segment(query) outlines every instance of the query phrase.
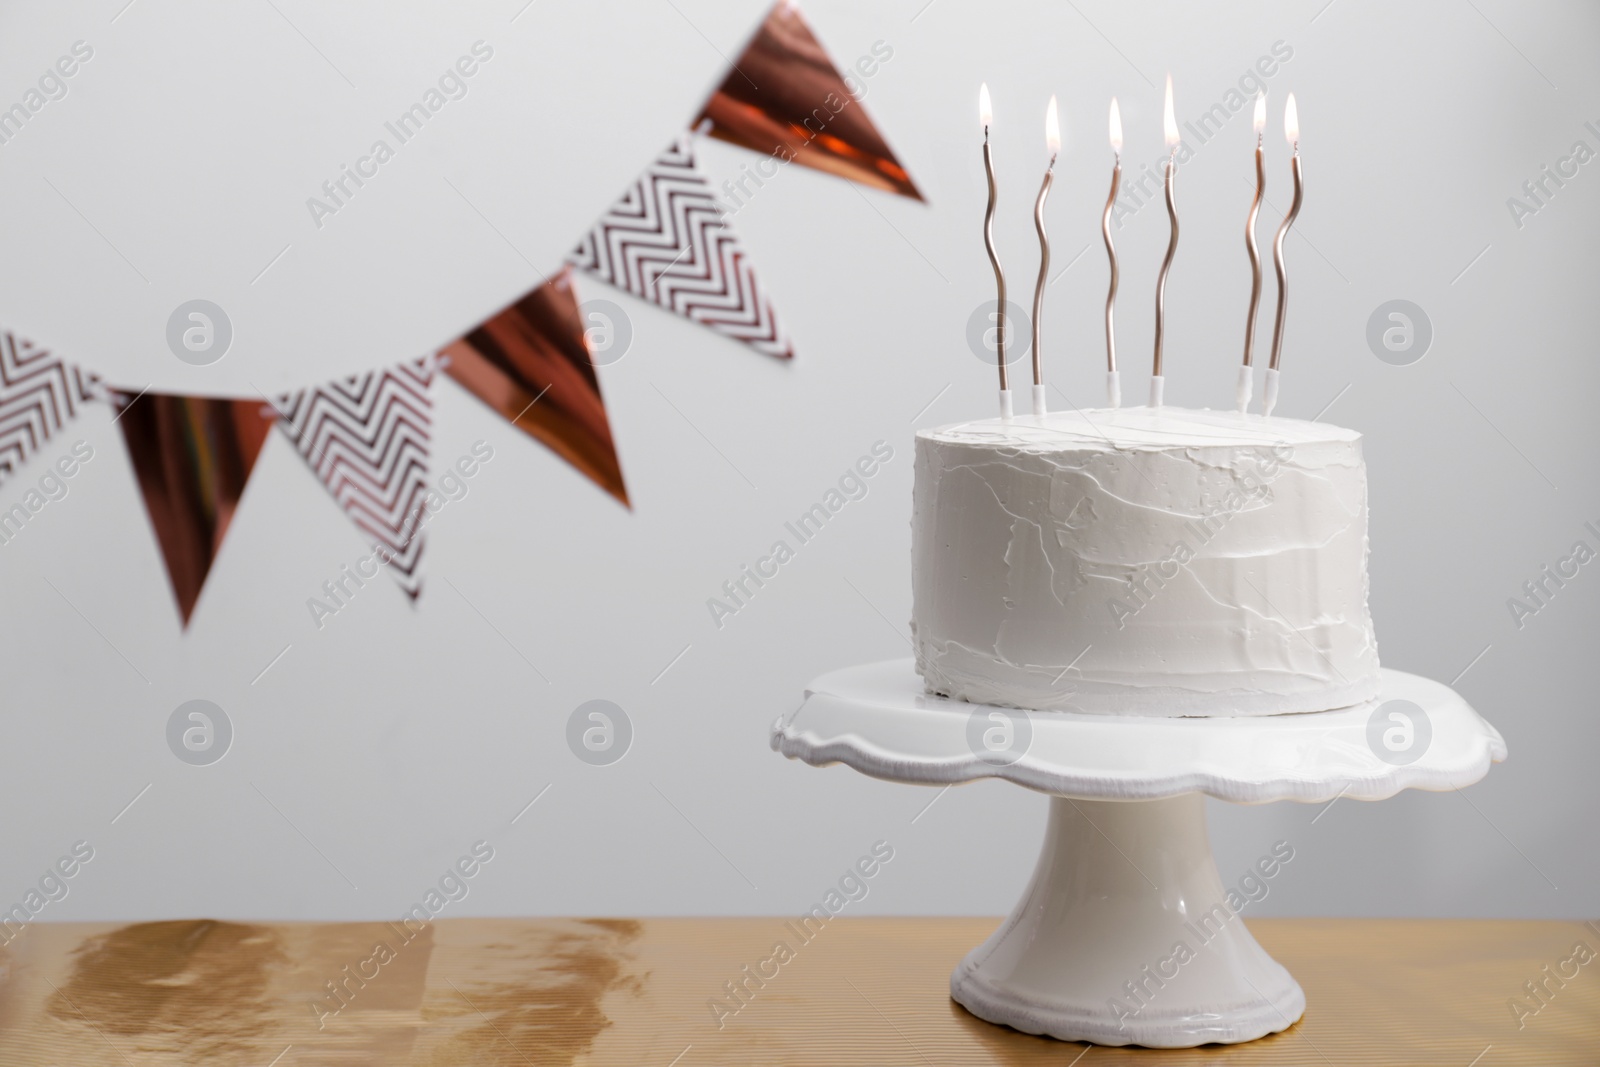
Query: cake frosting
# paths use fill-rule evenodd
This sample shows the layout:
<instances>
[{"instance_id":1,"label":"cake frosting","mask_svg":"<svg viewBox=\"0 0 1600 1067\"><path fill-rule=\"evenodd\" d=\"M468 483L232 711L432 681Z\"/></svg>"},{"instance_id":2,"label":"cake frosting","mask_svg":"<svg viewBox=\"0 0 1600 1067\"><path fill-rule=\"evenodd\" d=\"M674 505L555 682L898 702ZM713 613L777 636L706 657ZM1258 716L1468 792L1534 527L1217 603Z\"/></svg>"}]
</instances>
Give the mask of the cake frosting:
<instances>
[{"instance_id":1,"label":"cake frosting","mask_svg":"<svg viewBox=\"0 0 1600 1067\"><path fill-rule=\"evenodd\" d=\"M1163 407L1104 409L968 422L917 432L913 510L913 633L917 668L932 693L978 702L1033 709L1140 715L1252 715L1327 710L1370 700L1377 692L1378 657L1368 606L1366 480L1359 433L1323 423Z\"/></svg>"}]
</instances>

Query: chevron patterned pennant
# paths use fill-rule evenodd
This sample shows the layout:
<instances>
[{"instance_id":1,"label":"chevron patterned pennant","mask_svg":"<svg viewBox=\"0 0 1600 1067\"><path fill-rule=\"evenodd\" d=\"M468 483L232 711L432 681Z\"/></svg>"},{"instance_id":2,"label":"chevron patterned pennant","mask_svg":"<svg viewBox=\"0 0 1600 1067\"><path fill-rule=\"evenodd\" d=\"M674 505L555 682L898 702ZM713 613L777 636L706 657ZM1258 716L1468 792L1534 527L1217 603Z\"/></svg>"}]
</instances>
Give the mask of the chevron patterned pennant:
<instances>
[{"instance_id":1,"label":"chevron patterned pennant","mask_svg":"<svg viewBox=\"0 0 1600 1067\"><path fill-rule=\"evenodd\" d=\"M690 138L686 135L662 154L580 242L569 261L606 282L780 359L792 357L792 349L737 237L725 219L723 209L695 161Z\"/></svg>"},{"instance_id":2,"label":"chevron patterned pennant","mask_svg":"<svg viewBox=\"0 0 1600 1067\"><path fill-rule=\"evenodd\" d=\"M77 404L92 398L91 387L98 379L53 355L50 351L0 329L0 485L4 483L36 451L77 414Z\"/></svg>"},{"instance_id":3,"label":"chevron patterned pennant","mask_svg":"<svg viewBox=\"0 0 1600 1067\"><path fill-rule=\"evenodd\" d=\"M290 437L299 452L357 526L372 540L380 561L414 602L421 592L420 561L423 549L432 410L431 389L435 361L429 356L390 368L360 374L279 398L279 427Z\"/></svg>"}]
</instances>

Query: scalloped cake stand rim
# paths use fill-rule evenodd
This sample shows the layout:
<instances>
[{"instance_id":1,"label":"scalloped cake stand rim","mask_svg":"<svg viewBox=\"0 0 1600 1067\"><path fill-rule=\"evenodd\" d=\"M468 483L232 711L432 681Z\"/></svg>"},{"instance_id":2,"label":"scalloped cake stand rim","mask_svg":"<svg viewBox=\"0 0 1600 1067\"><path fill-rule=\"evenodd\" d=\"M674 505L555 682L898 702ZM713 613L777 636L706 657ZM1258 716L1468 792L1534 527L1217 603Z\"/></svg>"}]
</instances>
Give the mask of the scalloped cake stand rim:
<instances>
[{"instance_id":1,"label":"scalloped cake stand rim","mask_svg":"<svg viewBox=\"0 0 1600 1067\"><path fill-rule=\"evenodd\" d=\"M946 785L995 777L1049 795L1088 799L1149 800L1200 792L1228 802L1250 804L1287 800L1312 803L1335 799L1383 800L1407 788L1444 791L1476 783L1508 753L1501 735L1448 686L1427 678L1387 668L1380 670L1380 696L1366 703L1325 712L1243 717L1138 717L1047 711L1025 713L1033 735L1025 754L1006 764L980 758L967 742L969 719L992 711L1019 712L929 695L909 658L856 665L821 675L808 685L801 708L773 724L770 741L773 750L815 766L842 763L870 776L905 783ZM1422 709L1428 737L1421 755L1406 763L1386 761L1368 741L1370 720L1380 703L1405 699Z\"/></svg>"}]
</instances>

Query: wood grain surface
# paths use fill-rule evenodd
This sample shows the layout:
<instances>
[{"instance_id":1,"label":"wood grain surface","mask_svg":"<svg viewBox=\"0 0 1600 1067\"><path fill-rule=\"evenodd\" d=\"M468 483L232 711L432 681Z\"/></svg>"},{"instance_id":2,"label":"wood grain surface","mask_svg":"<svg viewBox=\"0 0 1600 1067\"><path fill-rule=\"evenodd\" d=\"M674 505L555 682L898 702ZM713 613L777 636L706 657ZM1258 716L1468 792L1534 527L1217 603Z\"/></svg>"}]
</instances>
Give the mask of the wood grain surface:
<instances>
[{"instance_id":1,"label":"wood grain surface","mask_svg":"<svg viewBox=\"0 0 1600 1067\"><path fill-rule=\"evenodd\" d=\"M1310 1004L1302 1021L1288 1031L1253 1043L1178 1051L1093 1047L1026 1036L978 1021L948 999L948 973L996 924L991 919L837 918L802 938L788 919L445 920L409 928L390 923L256 924L200 920L122 925L33 923L0 950L0 1063L7 1067L235 1064L263 1067L599 1065L966 1065L1244 1064L1493 1067L1504 1064L1594 1067L1600 1058L1600 922L1261 919L1249 923L1258 940L1298 978Z\"/></svg>"}]
</instances>

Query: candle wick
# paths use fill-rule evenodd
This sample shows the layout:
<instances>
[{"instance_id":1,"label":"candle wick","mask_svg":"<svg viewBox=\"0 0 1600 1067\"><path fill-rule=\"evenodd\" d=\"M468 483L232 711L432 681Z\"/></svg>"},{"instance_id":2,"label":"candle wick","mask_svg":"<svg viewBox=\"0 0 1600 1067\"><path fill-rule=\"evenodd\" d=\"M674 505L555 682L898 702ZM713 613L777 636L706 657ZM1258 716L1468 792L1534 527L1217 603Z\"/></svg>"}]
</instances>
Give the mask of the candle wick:
<instances>
[{"instance_id":1,"label":"candle wick","mask_svg":"<svg viewBox=\"0 0 1600 1067\"><path fill-rule=\"evenodd\" d=\"M1052 170L1057 158L1057 154L1053 154L1050 158L1049 164L1047 166L1047 170Z\"/></svg>"}]
</instances>

